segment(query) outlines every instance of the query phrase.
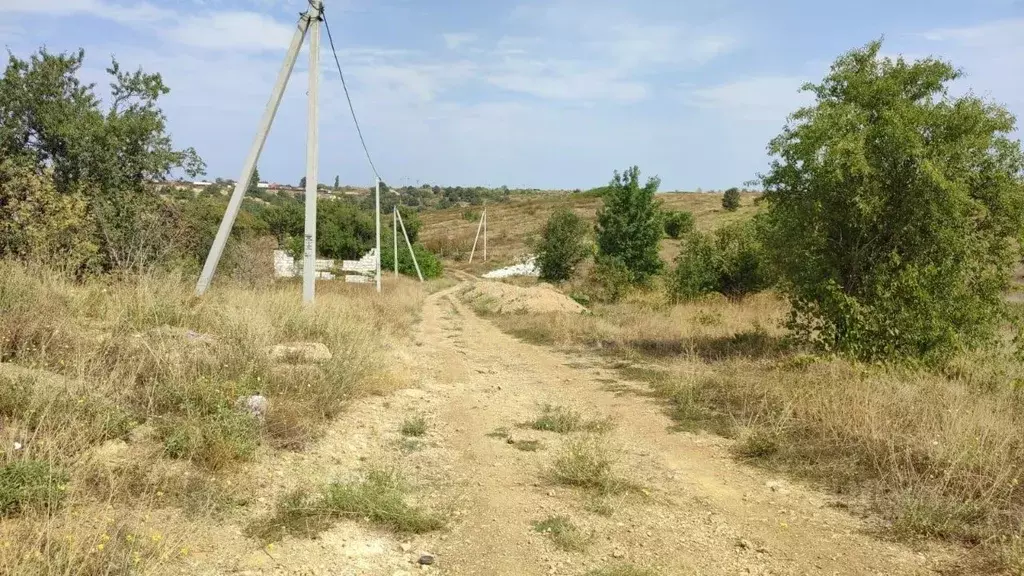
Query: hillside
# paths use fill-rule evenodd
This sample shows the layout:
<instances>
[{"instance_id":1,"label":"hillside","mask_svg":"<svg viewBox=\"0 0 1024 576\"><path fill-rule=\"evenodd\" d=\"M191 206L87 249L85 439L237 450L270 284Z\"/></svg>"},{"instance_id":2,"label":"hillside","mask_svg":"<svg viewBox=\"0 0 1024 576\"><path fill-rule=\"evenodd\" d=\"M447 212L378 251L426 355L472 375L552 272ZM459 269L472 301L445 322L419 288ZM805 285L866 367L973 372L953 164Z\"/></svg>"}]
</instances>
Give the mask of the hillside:
<instances>
[{"instance_id":1,"label":"hillside","mask_svg":"<svg viewBox=\"0 0 1024 576\"><path fill-rule=\"evenodd\" d=\"M488 206L488 264L482 262L482 237L472 267L467 263L479 223L481 207L457 207L420 212L423 227L420 232L420 239L428 249L440 255L451 266L473 272L480 272L513 263L516 259L531 252L530 246L535 242L550 214L565 206L590 221L596 221L596 212L601 203L601 197L592 193L579 194L551 194L512 196L509 202ZM728 223L747 218L755 212L754 200L759 194L752 193L744 194L740 209L734 212L725 211L722 207L722 193L664 193L657 196L665 209L692 211L698 229L711 230ZM662 257L670 261L678 251L678 241L667 239L662 242Z\"/></svg>"}]
</instances>

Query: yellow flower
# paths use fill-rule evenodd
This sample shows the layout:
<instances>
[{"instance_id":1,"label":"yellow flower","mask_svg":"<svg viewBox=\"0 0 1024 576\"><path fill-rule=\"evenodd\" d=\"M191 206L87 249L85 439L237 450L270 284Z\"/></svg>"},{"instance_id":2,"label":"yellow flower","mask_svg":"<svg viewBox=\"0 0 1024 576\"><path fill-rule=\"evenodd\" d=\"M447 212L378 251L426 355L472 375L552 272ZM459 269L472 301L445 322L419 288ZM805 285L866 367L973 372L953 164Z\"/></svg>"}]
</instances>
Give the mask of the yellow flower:
<instances>
[{"instance_id":1,"label":"yellow flower","mask_svg":"<svg viewBox=\"0 0 1024 576\"><path fill-rule=\"evenodd\" d=\"M105 543L106 542L110 540L110 536L108 534L104 533L101 537L101 541Z\"/></svg>"},{"instance_id":2,"label":"yellow flower","mask_svg":"<svg viewBox=\"0 0 1024 576\"><path fill-rule=\"evenodd\" d=\"M188 555L189 551L187 547L183 547L180 551L180 553L183 557L184 556Z\"/></svg>"},{"instance_id":3,"label":"yellow flower","mask_svg":"<svg viewBox=\"0 0 1024 576\"><path fill-rule=\"evenodd\" d=\"M102 543L101 543L97 545L97 550L102 551L104 550L105 545Z\"/></svg>"}]
</instances>

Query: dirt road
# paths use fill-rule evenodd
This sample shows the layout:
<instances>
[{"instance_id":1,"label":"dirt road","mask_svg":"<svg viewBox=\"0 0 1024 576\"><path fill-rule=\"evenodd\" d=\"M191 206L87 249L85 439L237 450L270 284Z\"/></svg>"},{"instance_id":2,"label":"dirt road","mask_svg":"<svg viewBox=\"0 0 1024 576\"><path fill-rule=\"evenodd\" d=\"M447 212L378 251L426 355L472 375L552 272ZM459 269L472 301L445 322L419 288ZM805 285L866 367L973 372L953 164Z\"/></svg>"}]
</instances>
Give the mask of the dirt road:
<instances>
[{"instance_id":1,"label":"dirt road","mask_svg":"<svg viewBox=\"0 0 1024 576\"><path fill-rule=\"evenodd\" d=\"M368 461L396 461L417 486L417 500L448 511L448 529L403 541L357 523L342 523L315 541L286 539L270 554L258 551L221 561L223 571L250 573L364 574L402 575L422 571L412 561L421 550L436 554L436 564L426 572L450 575L584 575L590 570L627 563L664 575L806 574L851 575L933 574L935 558L871 536L864 522L835 507L830 497L736 462L729 454L726 439L670 431L671 423L652 398L622 392L642 385L623 381L599 359L572 356L518 341L504 334L457 301L459 286L428 297L412 349L400 351L411 374L416 374L419 387L357 402L316 449L278 464L278 477L283 485L295 470L308 480L343 476ZM568 436L517 429L516 424L535 418L544 403L574 408L590 418L610 417L616 425L606 436L618 455L619 472L643 490L605 500L611 516L595 513L594 498L581 490L549 485L543 472ZM594 536L584 552L563 552L531 527L534 522L562 514ZM403 440L398 431L404 419L419 414L426 416L429 430L418 446ZM541 450L524 452L492 432L502 428L540 442Z\"/></svg>"}]
</instances>

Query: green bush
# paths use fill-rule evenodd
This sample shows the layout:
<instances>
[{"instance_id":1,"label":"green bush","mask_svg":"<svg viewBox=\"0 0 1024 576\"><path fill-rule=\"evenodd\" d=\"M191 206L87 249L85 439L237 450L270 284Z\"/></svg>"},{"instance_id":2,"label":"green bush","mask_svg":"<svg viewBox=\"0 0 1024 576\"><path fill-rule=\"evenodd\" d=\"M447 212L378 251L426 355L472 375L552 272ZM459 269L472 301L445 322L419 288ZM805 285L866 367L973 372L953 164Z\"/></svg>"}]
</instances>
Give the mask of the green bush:
<instances>
[{"instance_id":1,"label":"green bush","mask_svg":"<svg viewBox=\"0 0 1024 576\"><path fill-rule=\"evenodd\" d=\"M596 288L596 293L592 295L599 301L615 302L621 299L628 291L631 285L631 275L629 270L620 260L611 257L598 255L595 259L595 265L591 272L591 282Z\"/></svg>"},{"instance_id":2,"label":"green bush","mask_svg":"<svg viewBox=\"0 0 1024 576\"><path fill-rule=\"evenodd\" d=\"M674 239L678 239L690 233L694 228L694 219L692 213L685 211L670 211L665 213L664 218L664 230L667 236Z\"/></svg>"},{"instance_id":3,"label":"green bush","mask_svg":"<svg viewBox=\"0 0 1024 576\"><path fill-rule=\"evenodd\" d=\"M687 301L706 293L719 292L734 299L759 291L770 285L773 279L757 234L755 221L747 221L726 226L715 231L714 235L692 232L683 241L680 254L676 257L676 268L673 272L670 285L673 298L679 301Z\"/></svg>"},{"instance_id":4,"label":"green bush","mask_svg":"<svg viewBox=\"0 0 1024 576\"><path fill-rule=\"evenodd\" d=\"M590 254L590 248L587 238L587 224L583 219L567 208L560 208L551 215L543 230L540 245L537 251L537 262L542 280L558 282L570 279L573 275L577 266Z\"/></svg>"},{"instance_id":5,"label":"green bush","mask_svg":"<svg viewBox=\"0 0 1024 576\"><path fill-rule=\"evenodd\" d=\"M35 460L15 460L0 467L0 518L19 513L32 508L52 508L58 506L63 498L68 478L67 473L53 467L47 462Z\"/></svg>"},{"instance_id":6,"label":"green bush","mask_svg":"<svg viewBox=\"0 0 1024 576\"><path fill-rule=\"evenodd\" d=\"M596 230L598 254L604 258L617 260L629 273L629 282L642 283L662 270L663 264L658 253L659 245L663 232L659 202L654 198L661 181L657 177L650 178L642 188L639 183L640 173L639 168L635 166L627 169L623 175L616 171L603 197L604 201L597 214L597 225Z\"/></svg>"},{"instance_id":7,"label":"green bush","mask_svg":"<svg viewBox=\"0 0 1024 576\"><path fill-rule=\"evenodd\" d=\"M721 268L721 256L718 251L711 236L706 234L694 232L686 237L681 246L681 251L675 260L676 267L672 274L670 286L673 298L678 301L688 301L719 289L719 272Z\"/></svg>"},{"instance_id":8,"label":"green bush","mask_svg":"<svg viewBox=\"0 0 1024 576\"><path fill-rule=\"evenodd\" d=\"M722 201L722 207L728 211L736 211L740 206L741 196L738 188L733 187L725 191Z\"/></svg>"},{"instance_id":9,"label":"green bush","mask_svg":"<svg viewBox=\"0 0 1024 576\"><path fill-rule=\"evenodd\" d=\"M439 258L421 244L415 242L413 249L420 270L425 280L442 277L443 272L443 264ZM417 278L415 265L402 236L399 233L399 273ZM394 272L394 254L393 245L389 249L382 245L381 264L382 273ZM389 230L382 229L382 235L385 239L393 233Z\"/></svg>"},{"instance_id":10,"label":"green bush","mask_svg":"<svg viewBox=\"0 0 1024 576\"><path fill-rule=\"evenodd\" d=\"M951 64L931 58L912 61L879 57L880 41L841 56L821 83L807 86L817 102L796 112L787 128L769 144L775 159L763 180L767 208L764 244L781 272L792 307L789 326L804 340L866 359L920 358L934 363L965 347L974 347L990 341L1005 309L1002 294L1019 259L1018 241L1024 232L1024 159L1019 142L1012 139L1015 118L1004 108L970 94L953 99L947 92L948 85L962 75Z\"/></svg>"}]
</instances>

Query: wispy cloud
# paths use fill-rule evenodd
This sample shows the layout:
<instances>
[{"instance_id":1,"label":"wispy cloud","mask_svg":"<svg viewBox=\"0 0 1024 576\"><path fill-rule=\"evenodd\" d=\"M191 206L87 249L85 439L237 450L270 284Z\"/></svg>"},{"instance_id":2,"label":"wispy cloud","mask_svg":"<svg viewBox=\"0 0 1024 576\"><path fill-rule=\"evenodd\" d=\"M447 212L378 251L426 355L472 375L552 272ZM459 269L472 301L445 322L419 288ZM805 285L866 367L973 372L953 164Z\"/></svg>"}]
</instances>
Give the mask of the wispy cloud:
<instances>
[{"instance_id":1,"label":"wispy cloud","mask_svg":"<svg viewBox=\"0 0 1024 576\"><path fill-rule=\"evenodd\" d=\"M474 33L444 33L442 37L447 48L451 50L455 50L465 45L471 44L477 40L478 36Z\"/></svg>"},{"instance_id":2,"label":"wispy cloud","mask_svg":"<svg viewBox=\"0 0 1024 576\"><path fill-rule=\"evenodd\" d=\"M210 13L196 16L179 17L174 25L161 33L167 38L177 43L196 48L223 50L235 49L256 51L273 50L283 50L287 47L294 33L296 25L284 23L259 13L230 11Z\"/></svg>"},{"instance_id":3,"label":"wispy cloud","mask_svg":"<svg viewBox=\"0 0 1024 576\"><path fill-rule=\"evenodd\" d=\"M85 15L109 20L121 23L153 23L173 17L175 12L144 2L119 4L102 0L0 0L0 13L58 16L78 16Z\"/></svg>"}]
</instances>

